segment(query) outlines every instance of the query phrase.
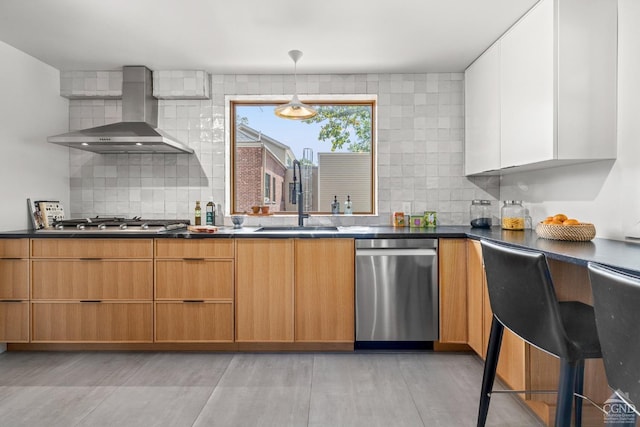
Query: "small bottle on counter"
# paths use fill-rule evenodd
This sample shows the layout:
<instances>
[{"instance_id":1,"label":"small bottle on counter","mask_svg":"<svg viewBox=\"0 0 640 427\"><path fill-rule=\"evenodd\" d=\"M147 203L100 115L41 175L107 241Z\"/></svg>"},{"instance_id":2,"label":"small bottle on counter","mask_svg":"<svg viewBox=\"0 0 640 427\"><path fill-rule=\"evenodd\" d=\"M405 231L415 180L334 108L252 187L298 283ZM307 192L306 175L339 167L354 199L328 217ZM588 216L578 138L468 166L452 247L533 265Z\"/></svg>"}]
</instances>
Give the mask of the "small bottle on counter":
<instances>
[{"instance_id":1,"label":"small bottle on counter","mask_svg":"<svg viewBox=\"0 0 640 427\"><path fill-rule=\"evenodd\" d=\"M344 214L347 215L351 215L353 214L352 207L352 203L350 199L350 195L348 195L344 207Z\"/></svg>"},{"instance_id":2,"label":"small bottle on counter","mask_svg":"<svg viewBox=\"0 0 640 427\"><path fill-rule=\"evenodd\" d=\"M206 225L215 225L215 205L211 196L206 206Z\"/></svg>"},{"instance_id":3,"label":"small bottle on counter","mask_svg":"<svg viewBox=\"0 0 640 427\"><path fill-rule=\"evenodd\" d=\"M338 201L337 200L337 195L334 195L334 200L331 204L331 213L334 215L338 215L339 213L339 207L340 205Z\"/></svg>"},{"instance_id":4,"label":"small bottle on counter","mask_svg":"<svg viewBox=\"0 0 640 427\"><path fill-rule=\"evenodd\" d=\"M200 201L196 201L195 210L195 219L194 224L198 226L199 225L201 225L201 210Z\"/></svg>"}]
</instances>

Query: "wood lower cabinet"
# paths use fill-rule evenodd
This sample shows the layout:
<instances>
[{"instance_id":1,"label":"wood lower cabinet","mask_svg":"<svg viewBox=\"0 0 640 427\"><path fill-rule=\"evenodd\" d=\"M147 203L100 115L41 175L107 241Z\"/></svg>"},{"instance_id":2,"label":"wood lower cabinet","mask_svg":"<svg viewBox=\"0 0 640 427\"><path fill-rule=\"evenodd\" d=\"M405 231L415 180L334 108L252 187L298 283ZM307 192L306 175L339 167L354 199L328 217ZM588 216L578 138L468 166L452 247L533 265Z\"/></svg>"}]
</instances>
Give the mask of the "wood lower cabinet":
<instances>
[{"instance_id":1,"label":"wood lower cabinet","mask_svg":"<svg viewBox=\"0 0 640 427\"><path fill-rule=\"evenodd\" d=\"M230 239L202 239L196 240L174 239L156 239L155 254L157 258L168 259L209 259L213 258L234 259L234 240Z\"/></svg>"},{"instance_id":2,"label":"wood lower cabinet","mask_svg":"<svg viewBox=\"0 0 640 427\"><path fill-rule=\"evenodd\" d=\"M446 238L448 239L439 239L438 247L440 316L440 331L439 342L444 343L467 344L468 340L467 329L467 252L467 239Z\"/></svg>"},{"instance_id":3,"label":"wood lower cabinet","mask_svg":"<svg viewBox=\"0 0 640 427\"><path fill-rule=\"evenodd\" d=\"M136 303L98 302L34 302L32 306L33 328L33 342L153 342L153 306L152 302Z\"/></svg>"},{"instance_id":4,"label":"wood lower cabinet","mask_svg":"<svg viewBox=\"0 0 640 427\"><path fill-rule=\"evenodd\" d=\"M67 239L33 239L31 246L31 294L32 342L38 343L75 342L153 342L153 239Z\"/></svg>"},{"instance_id":5,"label":"wood lower cabinet","mask_svg":"<svg viewBox=\"0 0 640 427\"><path fill-rule=\"evenodd\" d=\"M155 338L156 342L233 342L233 302L195 301L190 302L180 301L175 302L159 302L155 304L156 315Z\"/></svg>"},{"instance_id":6,"label":"wood lower cabinet","mask_svg":"<svg viewBox=\"0 0 640 427\"><path fill-rule=\"evenodd\" d=\"M491 323L493 316L488 295L486 277L482 256L482 249L479 241L467 240L468 257L467 268L467 305L468 311L467 315L469 336L468 344L474 351L484 359L489 338ZM522 390L526 388L526 366L528 346L523 340L505 328L503 336L497 372L500 378L513 389Z\"/></svg>"},{"instance_id":7,"label":"wood lower cabinet","mask_svg":"<svg viewBox=\"0 0 640 427\"><path fill-rule=\"evenodd\" d=\"M103 300L123 299L128 300L153 300L153 262L149 260L112 260L108 259L84 260L34 259L32 263L32 298L50 300L98 299Z\"/></svg>"},{"instance_id":8,"label":"wood lower cabinet","mask_svg":"<svg viewBox=\"0 0 640 427\"><path fill-rule=\"evenodd\" d=\"M295 341L324 342L354 342L354 239L334 239L295 239Z\"/></svg>"},{"instance_id":9,"label":"wood lower cabinet","mask_svg":"<svg viewBox=\"0 0 640 427\"><path fill-rule=\"evenodd\" d=\"M236 340L240 342L294 342L294 239L238 239L236 245Z\"/></svg>"},{"instance_id":10,"label":"wood lower cabinet","mask_svg":"<svg viewBox=\"0 0 640 427\"><path fill-rule=\"evenodd\" d=\"M149 239L81 239L66 238L62 239L32 239L32 243L31 254L32 258L60 258L83 259L108 258L113 259L152 258L153 254L153 240Z\"/></svg>"},{"instance_id":11,"label":"wood lower cabinet","mask_svg":"<svg viewBox=\"0 0 640 427\"><path fill-rule=\"evenodd\" d=\"M354 239L314 239L239 239L236 244L236 340L240 342L354 343Z\"/></svg>"},{"instance_id":12,"label":"wood lower cabinet","mask_svg":"<svg viewBox=\"0 0 640 427\"><path fill-rule=\"evenodd\" d=\"M486 351L486 342L484 338L485 333L484 326L484 306L486 283L486 278L484 272L480 242L472 240L467 240L467 314L468 344L477 354L484 358Z\"/></svg>"},{"instance_id":13,"label":"wood lower cabinet","mask_svg":"<svg viewBox=\"0 0 640 427\"><path fill-rule=\"evenodd\" d=\"M0 239L0 342L29 342L30 336L29 331L30 327L29 316L29 239Z\"/></svg>"},{"instance_id":14,"label":"wood lower cabinet","mask_svg":"<svg viewBox=\"0 0 640 427\"><path fill-rule=\"evenodd\" d=\"M0 301L0 342L16 343L29 342L29 300L23 301L18 300L16 301Z\"/></svg>"},{"instance_id":15,"label":"wood lower cabinet","mask_svg":"<svg viewBox=\"0 0 640 427\"><path fill-rule=\"evenodd\" d=\"M156 300L215 299L233 300L234 287L234 263L232 259L227 260L205 259L197 260L180 259L176 260L156 260Z\"/></svg>"},{"instance_id":16,"label":"wood lower cabinet","mask_svg":"<svg viewBox=\"0 0 640 427\"><path fill-rule=\"evenodd\" d=\"M234 337L234 240L222 239L205 239L192 241L171 239L157 239L155 243L156 258L155 265L155 342L234 342Z\"/></svg>"}]
</instances>

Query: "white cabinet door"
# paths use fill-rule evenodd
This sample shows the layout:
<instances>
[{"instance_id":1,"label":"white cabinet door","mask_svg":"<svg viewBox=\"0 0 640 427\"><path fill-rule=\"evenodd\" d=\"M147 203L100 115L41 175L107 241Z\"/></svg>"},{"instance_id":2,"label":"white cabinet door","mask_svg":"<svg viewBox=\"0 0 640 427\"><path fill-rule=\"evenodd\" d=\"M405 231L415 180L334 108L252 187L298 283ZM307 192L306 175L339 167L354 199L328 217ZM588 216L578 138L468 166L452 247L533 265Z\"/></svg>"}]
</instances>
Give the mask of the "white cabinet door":
<instances>
[{"instance_id":1,"label":"white cabinet door","mask_svg":"<svg viewBox=\"0 0 640 427\"><path fill-rule=\"evenodd\" d=\"M543 0L502 38L501 43L500 91L501 95L501 167L503 168L546 161L556 158L556 149L554 103L554 0Z\"/></svg>"},{"instance_id":2,"label":"white cabinet door","mask_svg":"<svg viewBox=\"0 0 640 427\"><path fill-rule=\"evenodd\" d=\"M497 41L474 62L465 72L465 174L469 175L500 169L500 41Z\"/></svg>"}]
</instances>

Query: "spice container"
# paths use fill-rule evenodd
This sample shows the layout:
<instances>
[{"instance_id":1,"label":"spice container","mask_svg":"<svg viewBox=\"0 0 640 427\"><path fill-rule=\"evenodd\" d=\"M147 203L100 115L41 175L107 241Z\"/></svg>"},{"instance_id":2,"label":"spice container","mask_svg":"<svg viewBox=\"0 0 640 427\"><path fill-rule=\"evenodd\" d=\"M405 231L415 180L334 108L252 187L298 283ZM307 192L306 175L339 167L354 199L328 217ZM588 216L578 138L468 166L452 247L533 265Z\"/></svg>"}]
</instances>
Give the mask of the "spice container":
<instances>
[{"instance_id":1,"label":"spice container","mask_svg":"<svg viewBox=\"0 0 640 427\"><path fill-rule=\"evenodd\" d=\"M405 216L404 212L394 212L393 215L393 226L396 227L404 227L405 225Z\"/></svg>"},{"instance_id":2,"label":"spice container","mask_svg":"<svg viewBox=\"0 0 640 427\"><path fill-rule=\"evenodd\" d=\"M525 226L525 209L522 205L522 201L512 200L505 200L501 210L501 221L502 229L511 230L524 230Z\"/></svg>"},{"instance_id":3,"label":"spice container","mask_svg":"<svg viewBox=\"0 0 640 427\"><path fill-rule=\"evenodd\" d=\"M424 227L431 228L435 228L437 224L437 215L435 211L424 211Z\"/></svg>"},{"instance_id":4,"label":"spice container","mask_svg":"<svg viewBox=\"0 0 640 427\"><path fill-rule=\"evenodd\" d=\"M471 204L470 211L470 222L472 227L477 228L489 228L492 226L491 205L491 200L473 200Z\"/></svg>"}]
</instances>

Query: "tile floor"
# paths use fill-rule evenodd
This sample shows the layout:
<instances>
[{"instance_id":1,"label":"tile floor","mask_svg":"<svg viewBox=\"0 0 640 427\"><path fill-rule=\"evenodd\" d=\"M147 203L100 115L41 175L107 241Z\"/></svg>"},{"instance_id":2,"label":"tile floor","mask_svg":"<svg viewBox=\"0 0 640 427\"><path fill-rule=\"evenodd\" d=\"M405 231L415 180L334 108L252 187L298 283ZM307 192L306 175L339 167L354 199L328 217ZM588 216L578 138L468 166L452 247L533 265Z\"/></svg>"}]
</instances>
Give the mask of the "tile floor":
<instances>
[{"instance_id":1,"label":"tile floor","mask_svg":"<svg viewBox=\"0 0 640 427\"><path fill-rule=\"evenodd\" d=\"M138 426L368 426L475 426L482 362L472 354L424 353L317 353L313 354L135 353L108 352L64 353L0 353L0 426L115 426L119 427ZM540 421L511 395L498 395L493 398L487 426L540 426Z\"/></svg>"}]
</instances>

